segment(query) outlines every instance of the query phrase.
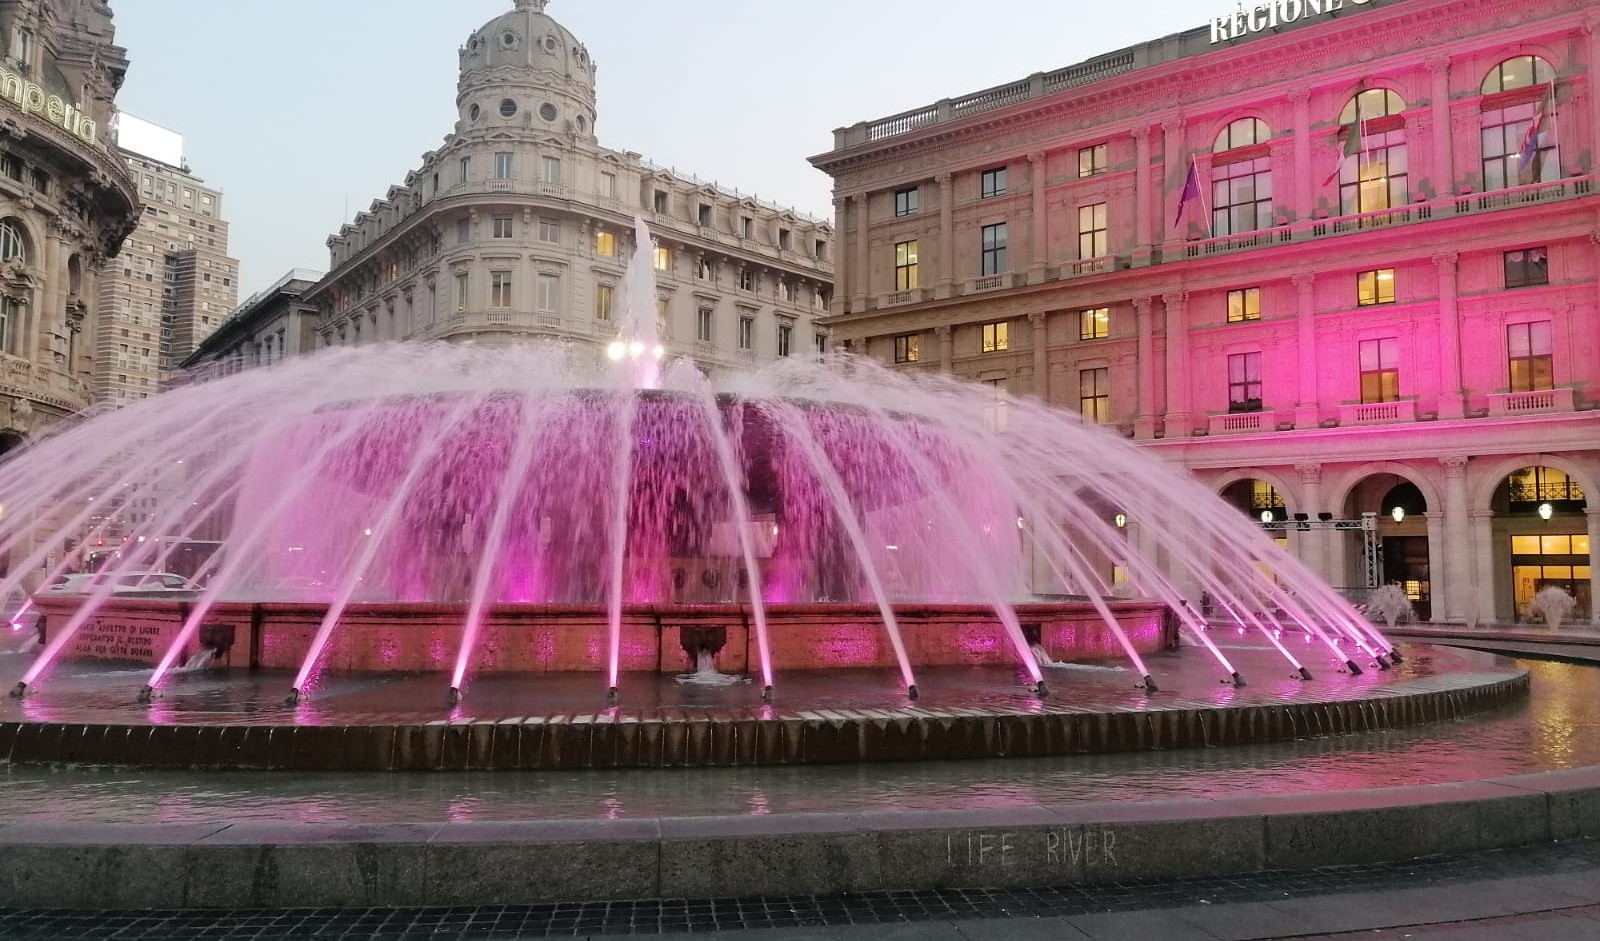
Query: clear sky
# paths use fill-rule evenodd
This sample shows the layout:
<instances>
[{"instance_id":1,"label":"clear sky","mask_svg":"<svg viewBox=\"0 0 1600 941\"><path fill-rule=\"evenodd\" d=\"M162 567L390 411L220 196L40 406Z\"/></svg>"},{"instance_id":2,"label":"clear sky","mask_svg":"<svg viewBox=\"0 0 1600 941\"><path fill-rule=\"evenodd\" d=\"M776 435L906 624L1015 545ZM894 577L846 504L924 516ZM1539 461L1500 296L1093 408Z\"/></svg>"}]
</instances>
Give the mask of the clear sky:
<instances>
[{"instance_id":1,"label":"clear sky","mask_svg":"<svg viewBox=\"0 0 1600 941\"><path fill-rule=\"evenodd\" d=\"M804 160L831 147L831 129L995 85L1205 23L1232 8L1221 0L1135 0L1126 3L1074 0L552 0L547 11L584 42L599 67L598 133L602 143L830 219L829 180ZM223 211L231 226L231 253L241 261L241 299L293 267L327 268L326 236L404 177L453 127L457 50L472 30L512 7L512 0L112 0L119 43L128 49L131 65L118 107L182 133L192 171L224 192Z\"/></svg>"}]
</instances>

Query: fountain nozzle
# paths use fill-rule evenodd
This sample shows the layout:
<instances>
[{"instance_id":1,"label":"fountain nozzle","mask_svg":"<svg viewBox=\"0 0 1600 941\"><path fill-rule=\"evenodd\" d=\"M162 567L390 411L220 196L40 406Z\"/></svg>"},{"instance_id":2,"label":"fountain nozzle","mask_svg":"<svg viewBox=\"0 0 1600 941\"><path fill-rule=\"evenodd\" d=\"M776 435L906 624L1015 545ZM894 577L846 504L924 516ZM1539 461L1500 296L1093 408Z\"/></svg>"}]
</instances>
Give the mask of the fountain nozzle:
<instances>
[{"instance_id":1,"label":"fountain nozzle","mask_svg":"<svg viewBox=\"0 0 1600 941\"><path fill-rule=\"evenodd\" d=\"M1049 689L1044 681L1041 679L1035 684L1034 692L1037 698L1042 700L1049 696Z\"/></svg>"},{"instance_id":2,"label":"fountain nozzle","mask_svg":"<svg viewBox=\"0 0 1600 941\"><path fill-rule=\"evenodd\" d=\"M1298 672L1298 677L1302 680L1309 681L1313 679L1312 675L1306 667L1300 666Z\"/></svg>"},{"instance_id":3,"label":"fountain nozzle","mask_svg":"<svg viewBox=\"0 0 1600 941\"><path fill-rule=\"evenodd\" d=\"M291 707L298 705L301 697L301 690L297 688L292 688L287 696L285 697L284 704Z\"/></svg>"},{"instance_id":4,"label":"fountain nozzle","mask_svg":"<svg viewBox=\"0 0 1600 941\"><path fill-rule=\"evenodd\" d=\"M1244 679L1239 672L1235 671L1231 673L1229 682L1236 688L1240 688L1247 685Z\"/></svg>"},{"instance_id":5,"label":"fountain nozzle","mask_svg":"<svg viewBox=\"0 0 1600 941\"><path fill-rule=\"evenodd\" d=\"M1375 663L1381 671L1386 671L1391 668L1389 662L1383 654L1377 654L1375 657Z\"/></svg>"},{"instance_id":6,"label":"fountain nozzle","mask_svg":"<svg viewBox=\"0 0 1600 941\"><path fill-rule=\"evenodd\" d=\"M914 701L918 699L920 695L918 688L915 684L909 684L906 691L908 699Z\"/></svg>"},{"instance_id":7,"label":"fountain nozzle","mask_svg":"<svg viewBox=\"0 0 1600 941\"><path fill-rule=\"evenodd\" d=\"M1348 659L1345 664L1345 665L1352 676L1360 675L1364 672L1356 662L1352 659Z\"/></svg>"},{"instance_id":8,"label":"fountain nozzle","mask_svg":"<svg viewBox=\"0 0 1600 941\"><path fill-rule=\"evenodd\" d=\"M1159 687L1154 680L1152 675L1147 673L1143 676L1139 685L1148 693L1152 693L1159 692Z\"/></svg>"},{"instance_id":9,"label":"fountain nozzle","mask_svg":"<svg viewBox=\"0 0 1600 941\"><path fill-rule=\"evenodd\" d=\"M26 682L18 682L9 693L9 697L15 699L22 699L28 688Z\"/></svg>"},{"instance_id":10,"label":"fountain nozzle","mask_svg":"<svg viewBox=\"0 0 1600 941\"><path fill-rule=\"evenodd\" d=\"M146 684L141 689L137 697L138 704L149 704L154 697L154 688L150 685Z\"/></svg>"},{"instance_id":11,"label":"fountain nozzle","mask_svg":"<svg viewBox=\"0 0 1600 941\"><path fill-rule=\"evenodd\" d=\"M453 686L449 688L447 695L447 701L448 705L453 706L459 704L462 698L461 690L457 687Z\"/></svg>"},{"instance_id":12,"label":"fountain nozzle","mask_svg":"<svg viewBox=\"0 0 1600 941\"><path fill-rule=\"evenodd\" d=\"M608 705L615 705L618 703L619 695L618 687L612 686L608 688L606 699Z\"/></svg>"},{"instance_id":13,"label":"fountain nozzle","mask_svg":"<svg viewBox=\"0 0 1600 941\"><path fill-rule=\"evenodd\" d=\"M763 688L761 698L764 703L771 704L774 699L774 688L770 685L768 685Z\"/></svg>"}]
</instances>

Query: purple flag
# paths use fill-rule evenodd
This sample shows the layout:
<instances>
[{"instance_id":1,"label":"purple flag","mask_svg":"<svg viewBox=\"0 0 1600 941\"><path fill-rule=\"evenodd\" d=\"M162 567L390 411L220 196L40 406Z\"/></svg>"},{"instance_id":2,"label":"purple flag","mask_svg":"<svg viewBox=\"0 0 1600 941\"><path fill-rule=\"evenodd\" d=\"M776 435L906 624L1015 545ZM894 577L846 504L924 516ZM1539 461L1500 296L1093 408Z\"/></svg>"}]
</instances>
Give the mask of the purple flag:
<instances>
[{"instance_id":1,"label":"purple flag","mask_svg":"<svg viewBox=\"0 0 1600 941\"><path fill-rule=\"evenodd\" d=\"M1181 222L1186 204L1190 201L1200 196L1200 183L1198 177L1197 164L1193 158L1181 193L1176 217L1174 222L1174 226Z\"/></svg>"}]
</instances>

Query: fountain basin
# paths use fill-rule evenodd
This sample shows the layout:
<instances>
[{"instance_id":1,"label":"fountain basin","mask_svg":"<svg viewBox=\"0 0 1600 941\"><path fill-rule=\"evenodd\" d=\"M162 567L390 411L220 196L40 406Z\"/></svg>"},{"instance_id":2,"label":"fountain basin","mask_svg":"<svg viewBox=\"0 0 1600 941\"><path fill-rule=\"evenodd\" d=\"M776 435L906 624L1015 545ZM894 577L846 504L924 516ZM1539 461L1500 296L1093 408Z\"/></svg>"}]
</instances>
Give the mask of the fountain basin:
<instances>
[{"instance_id":1,"label":"fountain basin","mask_svg":"<svg viewBox=\"0 0 1600 941\"><path fill-rule=\"evenodd\" d=\"M320 662L325 672L356 673L448 671L456 658L469 608L466 604L356 603L345 608ZM601 672L607 670L608 626L605 605L500 604L486 609L475 647L474 673ZM750 606L737 604L693 605L626 605L623 615L619 665L624 672L678 673L696 669L695 649L711 646L719 671L745 673L757 662ZM767 604L774 665L780 670L894 667L897 661L875 604ZM215 665L228 668L293 669L303 661L328 607L326 603L220 602L210 609L182 661L208 646L216 651ZM910 661L917 666L1010 666L1017 654L991 606L952 604L901 604L894 608ZM103 602L63 652L68 659L155 665L180 632L195 600L119 597ZM1089 603L1066 601L1013 606L1025 633L1056 661L1071 662L1119 660L1125 655L1104 621ZM1113 600L1108 606L1141 655L1177 647L1177 631L1163 604ZM65 624L88 598L38 597L47 641L52 625Z\"/></svg>"}]
</instances>

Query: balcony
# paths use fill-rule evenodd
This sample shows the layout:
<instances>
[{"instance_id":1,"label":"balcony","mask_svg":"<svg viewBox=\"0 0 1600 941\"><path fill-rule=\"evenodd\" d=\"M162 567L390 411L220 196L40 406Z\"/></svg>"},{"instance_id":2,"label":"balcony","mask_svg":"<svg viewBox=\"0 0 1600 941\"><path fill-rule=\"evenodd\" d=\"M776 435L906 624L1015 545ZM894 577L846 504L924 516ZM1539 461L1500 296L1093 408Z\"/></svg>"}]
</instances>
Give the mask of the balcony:
<instances>
[{"instance_id":1,"label":"balcony","mask_svg":"<svg viewBox=\"0 0 1600 941\"><path fill-rule=\"evenodd\" d=\"M926 298L924 289L914 288L909 290L883 294L878 296L876 304L877 308L886 308L921 302Z\"/></svg>"},{"instance_id":2,"label":"balcony","mask_svg":"<svg viewBox=\"0 0 1600 941\"><path fill-rule=\"evenodd\" d=\"M965 282L963 293L970 294L1009 288L1027 283L1024 275L1018 275L1012 271L999 274L974 278Z\"/></svg>"},{"instance_id":3,"label":"balcony","mask_svg":"<svg viewBox=\"0 0 1600 941\"><path fill-rule=\"evenodd\" d=\"M1209 417L1208 434L1212 436L1234 434L1270 432L1276 429L1276 412L1269 410L1262 411L1218 414Z\"/></svg>"},{"instance_id":4,"label":"balcony","mask_svg":"<svg viewBox=\"0 0 1600 941\"><path fill-rule=\"evenodd\" d=\"M1572 388L1519 392L1495 393L1489 396L1490 403L1489 416L1501 417L1554 412L1570 412L1574 410L1574 397Z\"/></svg>"},{"instance_id":5,"label":"balcony","mask_svg":"<svg viewBox=\"0 0 1600 941\"><path fill-rule=\"evenodd\" d=\"M1417 421L1417 404L1415 399L1375 403L1349 404L1340 406L1339 421L1340 426L1405 423Z\"/></svg>"},{"instance_id":6,"label":"balcony","mask_svg":"<svg viewBox=\"0 0 1600 941\"><path fill-rule=\"evenodd\" d=\"M1085 259L1064 262L1059 265L1059 278L1064 279L1093 274L1111 272L1118 269L1118 257L1114 255L1108 255Z\"/></svg>"}]
</instances>

